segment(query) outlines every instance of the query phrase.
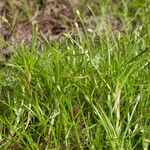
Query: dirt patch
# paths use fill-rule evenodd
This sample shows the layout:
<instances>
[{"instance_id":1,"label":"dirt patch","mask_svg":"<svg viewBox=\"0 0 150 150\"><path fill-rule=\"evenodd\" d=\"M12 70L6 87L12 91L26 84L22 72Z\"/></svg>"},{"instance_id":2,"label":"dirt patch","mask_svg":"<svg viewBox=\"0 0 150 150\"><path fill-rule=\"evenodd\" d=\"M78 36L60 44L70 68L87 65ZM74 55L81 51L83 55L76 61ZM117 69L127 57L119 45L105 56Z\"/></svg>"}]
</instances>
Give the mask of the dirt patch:
<instances>
[{"instance_id":1,"label":"dirt patch","mask_svg":"<svg viewBox=\"0 0 150 150\"><path fill-rule=\"evenodd\" d=\"M0 37L1 41L11 41L11 43L14 43L22 41L27 42L27 43L31 41L32 36L33 26L39 31L38 34L39 39L41 31L44 35L49 36L52 41L60 37L61 37L62 33L65 32L71 32L74 27L74 23L77 22L75 15L75 11L74 11L76 8L81 9L82 7L87 1L83 0L29 0L19 0L21 1L15 0L0 0ZM5 62L7 53L6 49L7 45L3 42L1 43L0 44L0 63ZM10 54L10 50L8 53Z\"/></svg>"},{"instance_id":2,"label":"dirt patch","mask_svg":"<svg viewBox=\"0 0 150 150\"><path fill-rule=\"evenodd\" d=\"M85 5L87 4L88 0L35 0L11 0L13 1L7 0L0 0L0 16L2 16L0 26L0 37L4 39L4 40L8 40L12 38L14 38L19 41L30 41L32 36L32 27L33 25L37 27L38 31L43 33L46 35L50 35L52 40L59 36L62 32L68 31L72 31L71 30L74 25L74 22L78 22L76 19L74 10L77 8L80 10L86 9ZM8 22L7 22L2 19L6 18Z\"/></svg>"},{"instance_id":3,"label":"dirt patch","mask_svg":"<svg viewBox=\"0 0 150 150\"><path fill-rule=\"evenodd\" d=\"M0 63L5 62L6 58L10 55L10 50L6 50L8 46L4 43L6 42L1 42L2 41L8 41L12 44L23 41L27 43L31 43L33 27L36 28L38 35L38 40L40 40L41 36L41 32L46 36L48 36L51 41L53 41L61 37L62 37L62 33L67 32L75 33L75 22L79 26L81 26L81 22L77 18L75 13L75 9L78 8L81 12L85 12L85 16L87 16L86 20L89 27L89 31L91 31L95 29L95 23L94 18L91 13L87 6L90 4L90 6L95 5L96 0L90 1L92 0L0 0L0 16L1 16L0 20ZM106 24L111 23L114 29L119 28L120 24L120 21L114 17L110 15L106 15L105 20ZM103 27L100 29L100 33L102 31Z\"/></svg>"},{"instance_id":4,"label":"dirt patch","mask_svg":"<svg viewBox=\"0 0 150 150\"><path fill-rule=\"evenodd\" d=\"M33 25L37 27L39 31L44 33L45 34L49 34L52 36L58 36L62 31L69 30L69 29L75 20L74 11L72 1L63 0L53 0L41 1L37 0L19 1L19 2L16 0L11 3L8 1L4 1L0 3L1 16L3 16L3 18L6 18L8 22L7 22L3 20L1 22L0 31L1 29L0 36L5 40L9 40L7 39L15 38L20 41L24 40L25 41L30 41L32 36L32 27ZM74 2L77 3L77 1Z\"/></svg>"}]
</instances>

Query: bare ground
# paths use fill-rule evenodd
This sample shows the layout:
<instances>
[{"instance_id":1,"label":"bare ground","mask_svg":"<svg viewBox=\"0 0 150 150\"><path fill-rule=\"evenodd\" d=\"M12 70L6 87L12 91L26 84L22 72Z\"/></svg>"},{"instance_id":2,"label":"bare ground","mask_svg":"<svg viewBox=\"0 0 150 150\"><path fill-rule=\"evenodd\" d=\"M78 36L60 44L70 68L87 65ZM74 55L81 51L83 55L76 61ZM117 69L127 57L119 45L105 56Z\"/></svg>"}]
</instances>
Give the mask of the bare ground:
<instances>
[{"instance_id":1,"label":"bare ground","mask_svg":"<svg viewBox=\"0 0 150 150\"><path fill-rule=\"evenodd\" d=\"M14 0L10 1L6 0L0 0L0 54L0 63L5 62L8 55L9 56L10 55L11 51L6 44L5 41L11 41L11 43L21 42L22 41L26 42L30 42L32 37L33 27L34 26L39 32L37 33L42 33L46 36L50 35L49 36L52 41L59 38L63 32L71 32L74 27L74 23L77 22L74 11L78 6L79 10L85 3L84 0L30 0L26 0L28 1L23 0L17 1L19 0ZM38 37L40 38L40 34ZM79 4L80 1L80 6Z\"/></svg>"},{"instance_id":2,"label":"bare ground","mask_svg":"<svg viewBox=\"0 0 150 150\"><path fill-rule=\"evenodd\" d=\"M30 41L32 36L32 25L37 26L38 30L47 35L48 34L52 34L50 35L54 38L59 35L62 31L69 30L75 20L74 13L74 6L77 5L77 1L75 0L74 5L72 0L68 1L69 0L50 0L44 1L39 2L38 0L28 0L28 3L15 0L12 4L6 1L2 1L0 4L0 12L3 17L1 20L0 32L0 36L5 40L7 40L11 38L15 38L19 41L25 40L23 41ZM6 18L8 22L7 22L3 19Z\"/></svg>"},{"instance_id":3,"label":"bare ground","mask_svg":"<svg viewBox=\"0 0 150 150\"><path fill-rule=\"evenodd\" d=\"M90 12L87 11L87 6L90 2L90 5L96 1L94 0L93 1L87 0L26 0L28 1L22 0L11 0L13 1L5 0L0 0L0 17L1 15L0 22L0 64L6 61L6 60L9 56L11 52L11 51L8 47L5 41L8 41L14 44L17 42L21 42L22 41L26 42L30 42L32 37L33 27L33 26L39 31L38 34L38 38L40 41L40 33L43 33L44 35L49 37L51 41L53 41L61 37L62 33L67 32L73 33L75 28L75 23L79 25L80 26L81 25L75 14L75 10L76 8L83 12L83 11L87 13L87 21L90 20L89 23L90 29L93 24L92 23L93 18L90 13ZM111 18L113 17L109 15L105 17L107 23L111 21L113 24L114 28L118 28L120 24L116 18Z\"/></svg>"}]
</instances>

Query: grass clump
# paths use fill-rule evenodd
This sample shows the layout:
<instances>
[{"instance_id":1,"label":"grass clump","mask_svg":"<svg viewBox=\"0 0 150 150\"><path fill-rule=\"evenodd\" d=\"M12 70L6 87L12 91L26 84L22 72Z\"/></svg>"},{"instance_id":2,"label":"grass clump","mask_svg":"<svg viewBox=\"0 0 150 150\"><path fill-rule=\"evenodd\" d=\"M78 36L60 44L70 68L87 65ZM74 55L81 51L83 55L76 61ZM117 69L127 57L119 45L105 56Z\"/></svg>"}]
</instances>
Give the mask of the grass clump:
<instances>
[{"instance_id":1,"label":"grass clump","mask_svg":"<svg viewBox=\"0 0 150 150\"><path fill-rule=\"evenodd\" d=\"M2 127L1 134L1 148L8 148L13 145L17 146L21 149L42 149L42 147L49 149L55 148L70 149L82 149L86 148L93 149L132 149L145 148L148 138L148 125L149 119L148 115L149 109L147 106L149 105L149 49L147 43L147 34L139 38L137 34L125 35L118 37L113 35L109 37L107 33L102 36L98 35L99 39L99 43L93 46L90 46L85 36L80 43L67 34L62 46L57 42L52 46L45 37L40 44L36 45L34 40L30 47L24 44L19 44L14 55L11 60L1 72L1 105L6 106L0 118Z\"/></svg>"},{"instance_id":2,"label":"grass clump","mask_svg":"<svg viewBox=\"0 0 150 150\"><path fill-rule=\"evenodd\" d=\"M148 24L143 24L140 26L135 26L135 28L130 28L131 32L126 31L115 33L109 28L106 32L101 33L94 31L85 35L80 34L80 38L73 37L69 34L65 34L62 43L57 41L52 44L44 35L41 42L37 42L36 34L33 35L31 45L21 43L14 47L14 53L11 59L0 72L0 107L1 111L0 120L0 148L3 149L57 149L111 149L115 150L130 149L148 150L150 141L149 132L149 96L150 86L149 71L150 67L149 62L150 55L149 50L150 29Z\"/></svg>"}]
</instances>

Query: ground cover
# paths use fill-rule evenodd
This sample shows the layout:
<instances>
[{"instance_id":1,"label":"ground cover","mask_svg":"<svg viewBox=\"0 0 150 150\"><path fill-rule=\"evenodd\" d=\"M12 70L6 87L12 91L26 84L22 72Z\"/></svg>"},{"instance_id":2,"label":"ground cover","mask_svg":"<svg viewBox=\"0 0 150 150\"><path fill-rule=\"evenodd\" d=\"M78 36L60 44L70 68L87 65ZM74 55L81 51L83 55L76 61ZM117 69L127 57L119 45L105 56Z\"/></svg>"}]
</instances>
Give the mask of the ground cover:
<instances>
[{"instance_id":1,"label":"ground cover","mask_svg":"<svg viewBox=\"0 0 150 150\"><path fill-rule=\"evenodd\" d=\"M20 27L15 28L20 21L15 20L12 26L14 17L10 13L10 8L11 4L5 6L3 10L7 11L9 15L2 15L1 20L6 25L10 24L14 32L6 38L2 32L1 39L1 45L3 49L3 56L6 51L6 46L13 53L6 63L6 60L3 64L0 71L0 149L20 150L25 149L33 150L56 149L97 149L124 150L122 149L148 150L150 141L149 124L150 120L149 116L150 112L150 97L149 93L150 89L150 80L149 76L150 68L150 55L149 51L150 47L149 1L131 0L133 1L104 1L100 0L93 3L87 2L88 9L83 11L84 5L77 10L78 4L72 5L74 3L60 3L63 1L59 1L58 5L68 6L70 13L73 17L67 17L73 21L67 23L67 19L61 22L62 16L53 17L57 14L63 14L56 9L53 15L49 14L47 20L56 20L60 23L57 27L63 26L64 28L57 34L57 38L51 40L54 24L44 25L38 24L34 18L29 15L33 9L27 9L34 5L28 5L25 8L26 20L31 20L36 23L31 26L30 39L18 36L16 29L20 29L22 35L25 31ZM44 1L38 1L38 4L35 12L40 12L46 10L46 3L44 6ZM24 14L22 6L18 11L17 16ZM52 4L57 8L56 3ZM16 4L11 5L16 8ZM19 26L24 26L24 24L19 24ZM46 1L50 3L55 1ZM6 27L2 25L3 30ZM41 25L41 33L39 30ZM46 26L46 30L42 29Z\"/></svg>"}]
</instances>

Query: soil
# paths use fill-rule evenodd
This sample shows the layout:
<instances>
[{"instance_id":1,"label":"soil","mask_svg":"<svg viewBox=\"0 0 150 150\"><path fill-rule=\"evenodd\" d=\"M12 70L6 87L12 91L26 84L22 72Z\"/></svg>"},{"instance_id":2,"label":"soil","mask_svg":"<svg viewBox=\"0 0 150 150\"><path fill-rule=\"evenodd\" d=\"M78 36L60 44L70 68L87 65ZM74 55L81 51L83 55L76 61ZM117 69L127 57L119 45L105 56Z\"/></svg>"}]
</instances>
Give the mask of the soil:
<instances>
[{"instance_id":1,"label":"soil","mask_svg":"<svg viewBox=\"0 0 150 150\"><path fill-rule=\"evenodd\" d=\"M52 41L57 39L60 38L63 32L72 32L74 27L74 22L78 22L75 16L75 11L73 10L77 9L75 8L82 9L83 4L87 3L87 1L83 0L29 0L14 0L10 1L6 0L0 0L0 17L1 15L0 22L0 64L4 63L11 52L11 50L6 50L8 46L6 45L5 41L13 43L24 41L25 42L30 42L32 38L33 25L35 29L39 31L38 33L39 40L40 38L40 33L42 32L45 36L49 36L51 40Z\"/></svg>"},{"instance_id":2,"label":"soil","mask_svg":"<svg viewBox=\"0 0 150 150\"><path fill-rule=\"evenodd\" d=\"M77 5L77 0L74 1L70 0L40 0L28 0L28 4L23 0L22 1L14 0L12 4L11 4L7 1L0 1L0 12L3 17L1 20L0 32L0 36L5 40L7 40L13 38L17 39L19 41L30 41L32 36L32 27L33 25L37 27L39 31L45 34L51 34L51 36L58 36L62 31L69 30L69 29L75 20L74 11L75 5ZM3 19L8 19L6 20Z\"/></svg>"},{"instance_id":3,"label":"soil","mask_svg":"<svg viewBox=\"0 0 150 150\"><path fill-rule=\"evenodd\" d=\"M33 26L37 31L38 29L38 40L41 40L41 33L42 33L52 41L54 41L59 38L59 40L62 36L62 33L67 32L69 32L73 34L75 31L75 22L80 27L81 23L80 22L77 18L75 14L75 10L76 8L83 12L87 13L87 16L90 21L89 25L91 30L92 19L91 14L87 11L88 7L86 5L90 4L90 5L96 1L94 0L40 0L0 0L0 66L10 57L11 51L6 42L10 41L10 43L15 45L16 43L21 42L30 43L32 38ZM110 22L108 21L114 22L115 19L111 17L109 16L110 15L106 16L106 22ZM118 21L116 21L117 23L117 27L118 25Z\"/></svg>"}]
</instances>

